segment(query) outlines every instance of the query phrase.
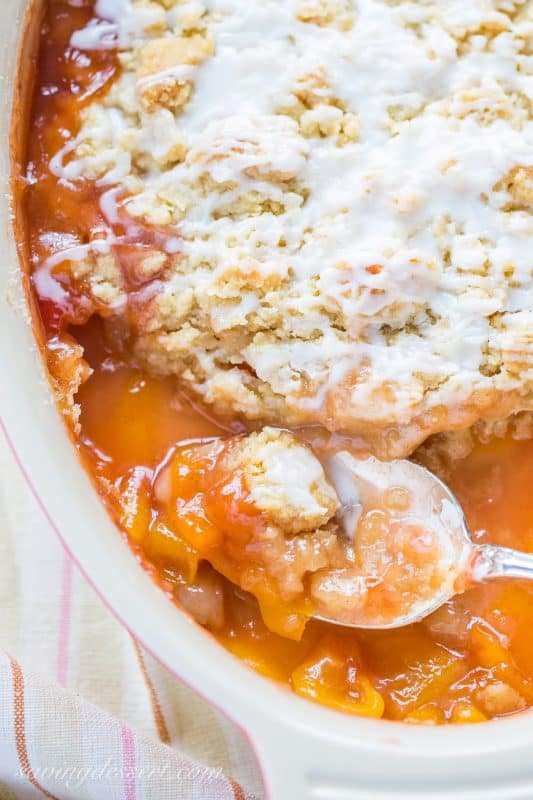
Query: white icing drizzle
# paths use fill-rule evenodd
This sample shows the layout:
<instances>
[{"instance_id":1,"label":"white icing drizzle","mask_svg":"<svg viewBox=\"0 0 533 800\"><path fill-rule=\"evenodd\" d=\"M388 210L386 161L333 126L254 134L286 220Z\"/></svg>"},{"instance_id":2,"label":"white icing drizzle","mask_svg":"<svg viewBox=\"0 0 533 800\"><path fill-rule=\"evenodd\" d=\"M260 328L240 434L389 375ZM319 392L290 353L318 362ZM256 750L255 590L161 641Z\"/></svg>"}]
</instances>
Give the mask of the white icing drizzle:
<instances>
[{"instance_id":1,"label":"white icing drizzle","mask_svg":"<svg viewBox=\"0 0 533 800\"><path fill-rule=\"evenodd\" d=\"M33 281L35 288L41 299L49 300L59 305L63 305L68 299L68 293L61 284L54 276L52 272L55 267L67 261L79 261L86 257L90 252L90 245L81 245L66 249L52 255L45 259L33 273Z\"/></svg>"},{"instance_id":2,"label":"white icing drizzle","mask_svg":"<svg viewBox=\"0 0 533 800\"><path fill-rule=\"evenodd\" d=\"M76 245L60 250L46 258L33 273L33 283L41 299L51 300L59 306L64 305L68 302L68 293L53 274L54 268L64 263L81 261L94 253L104 253L109 252L109 242L105 239L95 239L92 243Z\"/></svg>"},{"instance_id":3,"label":"white icing drizzle","mask_svg":"<svg viewBox=\"0 0 533 800\"><path fill-rule=\"evenodd\" d=\"M190 80L194 77L196 70L195 66L184 64L183 64L167 68L156 73L139 79L137 82L137 89L141 91L146 88L155 84L163 82L167 79L176 79L182 81Z\"/></svg>"},{"instance_id":4,"label":"white icing drizzle","mask_svg":"<svg viewBox=\"0 0 533 800\"><path fill-rule=\"evenodd\" d=\"M73 153L76 149L79 143L78 138L73 138L66 143L51 159L49 163L50 172L57 177L61 178L66 181L71 180L75 180L81 176L81 166L78 161L74 161L70 164L65 164L66 157Z\"/></svg>"},{"instance_id":5,"label":"white icing drizzle","mask_svg":"<svg viewBox=\"0 0 533 800\"><path fill-rule=\"evenodd\" d=\"M119 186L109 189L100 196L99 204L103 215L109 226L117 225L122 223L122 217L119 212L118 199L123 192L123 188ZM115 237L108 233L108 237L115 238Z\"/></svg>"},{"instance_id":6,"label":"white icing drizzle","mask_svg":"<svg viewBox=\"0 0 533 800\"><path fill-rule=\"evenodd\" d=\"M166 22L167 17L163 8L155 3L141 4L132 4L131 0L97 0L95 7L95 12L101 19L90 23L83 29L75 32L71 39L71 46L84 50L113 49L117 47L125 48L142 38L145 32L155 25Z\"/></svg>"}]
</instances>

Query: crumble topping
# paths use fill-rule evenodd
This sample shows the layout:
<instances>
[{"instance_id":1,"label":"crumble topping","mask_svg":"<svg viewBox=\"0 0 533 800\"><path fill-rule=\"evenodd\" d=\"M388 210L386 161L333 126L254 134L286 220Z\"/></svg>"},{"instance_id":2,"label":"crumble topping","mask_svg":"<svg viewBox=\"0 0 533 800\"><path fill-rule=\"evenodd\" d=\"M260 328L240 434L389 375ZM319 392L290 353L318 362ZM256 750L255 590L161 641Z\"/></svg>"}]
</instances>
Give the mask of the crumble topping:
<instances>
[{"instance_id":1,"label":"crumble topping","mask_svg":"<svg viewBox=\"0 0 533 800\"><path fill-rule=\"evenodd\" d=\"M238 414L283 426L316 423L359 436L381 457L405 456L430 434L466 427L533 407L532 175L533 4L530 0L424 1L376 0L275 0L248 4L235 0L183 1L97 0L99 19L72 37L75 48L118 47L122 74L106 95L85 108L79 136L55 156L51 169L68 180L96 180L107 228L88 243L52 255L45 280L35 280L42 295L69 274L82 284L101 314L127 317L136 358L156 375L175 375L221 414ZM132 301L119 246L147 228L158 237Z\"/></svg>"},{"instance_id":2,"label":"crumble topping","mask_svg":"<svg viewBox=\"0 0 533 800\"><path fill-rule=\"evenodd\" d=\"M245 487L258 510L265 514L272 523L282 528L284 533L293 534L318 528L330 522L339 507L337 495L325 475L322 465L309 447L300 443L290 432L266 427L262 431L242 438L231 451L226 467L230 471L242 471Z\"/></svg>"},{"instance_id":3,"label":"crumble topping","mask_svg":"<svg viewBox=\"0 0 533 800\"><path fill-rule=\"evenodd\" d=\"M80 431L80 419L81 409L75 398L80 387L89 377L92 371L83 357L83 349L69 334L63 334L48 341L46 351L46 361L59 409L69 429L77 435Z\"/></svg>"}]
</instances>

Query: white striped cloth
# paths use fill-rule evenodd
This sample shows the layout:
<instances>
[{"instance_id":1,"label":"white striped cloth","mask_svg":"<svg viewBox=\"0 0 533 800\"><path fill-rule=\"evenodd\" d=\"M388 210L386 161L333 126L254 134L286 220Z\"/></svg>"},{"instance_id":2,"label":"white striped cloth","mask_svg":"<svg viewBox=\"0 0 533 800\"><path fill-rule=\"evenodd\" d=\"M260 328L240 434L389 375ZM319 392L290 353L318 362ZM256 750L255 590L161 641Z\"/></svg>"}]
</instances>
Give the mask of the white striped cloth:
<instances>
[{"instance_id":1,"label":"white striped cloth","mask_svg":"<svg viewBox=\"0 0 533 800\"><path fill-rule=\"evenodd\" d=\"M0 451L0 800L32 800L50 796L59 800L213 800L251 800L262 796L259 772L251 750L235 726L186 687L148 655L108 611L64 551L25 484L6 442L1 438Z\"/></svg>"}]
</instances>

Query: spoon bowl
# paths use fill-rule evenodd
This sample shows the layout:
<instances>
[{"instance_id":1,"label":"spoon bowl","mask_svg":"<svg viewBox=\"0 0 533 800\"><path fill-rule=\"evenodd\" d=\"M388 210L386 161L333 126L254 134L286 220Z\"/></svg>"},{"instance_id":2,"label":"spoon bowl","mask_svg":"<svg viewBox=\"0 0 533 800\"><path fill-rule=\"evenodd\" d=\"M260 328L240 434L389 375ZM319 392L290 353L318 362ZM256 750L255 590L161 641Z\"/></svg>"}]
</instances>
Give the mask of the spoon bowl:
<instances>
[{"instance_id":1,"label":"spoon bowl","mask_svg":"<svg viewBox=\"0 0 533 800\"><path fill-rule=\"evenodd\" d=\"M476 583L499 577L533 578L533 555L489 545L476 545L472 540L461 506L449 488L425 467L408 460L380 461L373 457L358 459L346 451L341 451L324 460L324 468L339 497L341 503L337 517L341 530L354 549L359 572L363 572L360 581L343 582L335 575L329 584L325 580L316 618L342 626L372 629L391 629L413 624L425 618L454 596ZM361 545L366 520L382 512L386 508L387 527L383 527L367 551ZM351 586L360 591L366 576L369 589L363 604L355 591L352 606L347 595ZM372 595L385 599L383 611L372 599ZM344 591L344 603L335 602ZM394 551L398 540L402 550ZM365 577L365 567L370 569Z\"/></svg>"}]
</instances>

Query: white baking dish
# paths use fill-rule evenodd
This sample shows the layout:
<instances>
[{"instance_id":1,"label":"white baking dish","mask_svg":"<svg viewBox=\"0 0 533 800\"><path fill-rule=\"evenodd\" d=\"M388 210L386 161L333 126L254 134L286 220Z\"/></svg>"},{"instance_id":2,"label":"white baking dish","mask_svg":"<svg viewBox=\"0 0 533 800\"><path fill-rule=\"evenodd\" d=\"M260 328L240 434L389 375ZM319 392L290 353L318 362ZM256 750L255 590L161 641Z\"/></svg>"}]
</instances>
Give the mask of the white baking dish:
<instances>
[{"instance_id":1,"label":"white baking dish","mask_svg":"<svg viewBox=\"0 0 533 800\"><path fill-rule=\"evenodd\" d=\"M425 728L347 716L309 703L251 671L217 644L208 634L170 604L140 567L108 518L78 460L54 406L28 320L20 279L7 187L10 168L8 145L13 91L17 75L16 58L27 0L1 0L0 107L0 251L1 411L7 432L30 484L62 540L96 589L127 627L167 667L233 718L246 731L260 761L268 795L276 800L324 799L429 800L449 797L479 800L533 798L533 716L531 712L508 719L474 726ZM24 31L24 42L31 44L31 26Z\"/></svg>"}]
</instances>

